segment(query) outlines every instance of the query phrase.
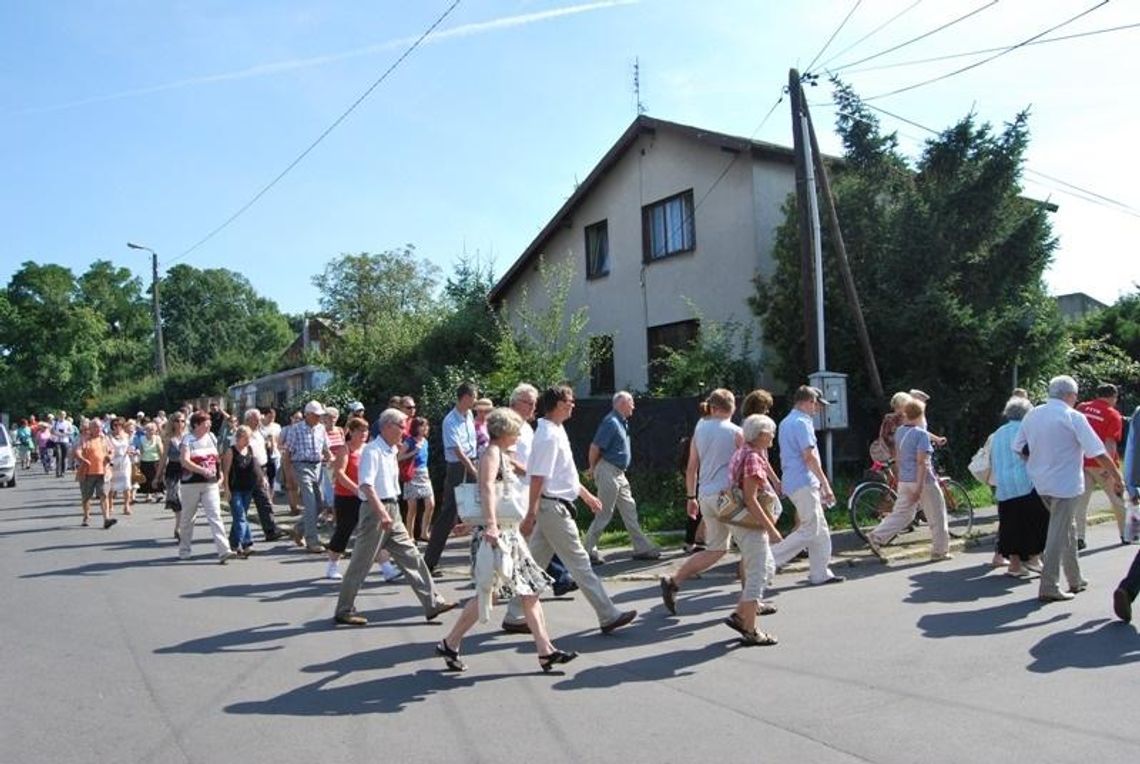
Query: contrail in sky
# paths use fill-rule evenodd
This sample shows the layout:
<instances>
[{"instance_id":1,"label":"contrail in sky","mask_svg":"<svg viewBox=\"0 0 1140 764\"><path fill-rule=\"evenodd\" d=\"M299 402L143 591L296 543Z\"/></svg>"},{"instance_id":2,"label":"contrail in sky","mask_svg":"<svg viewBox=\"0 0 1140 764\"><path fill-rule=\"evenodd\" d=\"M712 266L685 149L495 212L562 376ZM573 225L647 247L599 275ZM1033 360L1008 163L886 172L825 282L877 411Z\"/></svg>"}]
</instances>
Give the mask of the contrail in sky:
<instances>
[{"instance_id":1,"label":"contrail in sky","mask_svg":"<svg viewBox=\"0 0 1140 764\"><path fill-rule=\"evenodd\" d=\"M99 103L130 98L195 86L266 76L371 55L390 50L403 48L412 43L416 37L405 37L337 53L267 63L229 72L193 77L145 87L126 90L44 107L36 107L13 112L17 115L39 114L63 110ZM641 0L600 0L593 2L462 25L434 33L423 44L437 43L446 39L468 37L490 32L613 7L636 4Z\"/></svg>"}]
</instances>

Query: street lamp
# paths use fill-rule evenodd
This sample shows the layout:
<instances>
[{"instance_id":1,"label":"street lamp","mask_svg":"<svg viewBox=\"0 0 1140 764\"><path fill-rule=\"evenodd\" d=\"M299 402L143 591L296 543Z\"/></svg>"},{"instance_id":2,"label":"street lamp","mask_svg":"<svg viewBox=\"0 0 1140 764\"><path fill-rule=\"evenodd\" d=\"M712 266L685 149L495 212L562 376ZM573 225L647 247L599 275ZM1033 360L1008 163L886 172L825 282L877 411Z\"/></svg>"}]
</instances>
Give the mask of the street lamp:
<instances>
[{"instance_id":1,"label":"street lamp","mask_svg":"<svg viewBox=\"0 0 1140 764\"><path fill-rule=\"evenodd\" d=\"M153 314L155 329L155 366L157 374L161 377L167 375L160 310L158 270L158 257L156 252L151 248L127 241L127 248L146 251L152 255L152 292Z\"/></svg>"}]
</instances>

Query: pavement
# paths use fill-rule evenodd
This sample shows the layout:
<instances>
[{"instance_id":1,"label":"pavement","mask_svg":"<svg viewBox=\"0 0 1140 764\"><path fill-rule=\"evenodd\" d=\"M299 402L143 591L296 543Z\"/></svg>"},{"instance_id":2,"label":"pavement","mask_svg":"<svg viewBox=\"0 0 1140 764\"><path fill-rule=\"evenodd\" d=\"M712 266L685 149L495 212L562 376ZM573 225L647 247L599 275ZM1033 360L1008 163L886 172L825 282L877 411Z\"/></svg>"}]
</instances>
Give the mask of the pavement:
<instances>
[{"instance_id":1,"label":"pavement","mask_svg":"<svg viewBox=\"0 0 1140 764\"><path fill-rule=\"evenodd\" d=\"M330 619L338 585L322 579L324 560L284 543L261 544L255 557L218 566L203 525L197 531L192 561L177 562L170 515L156 505L143 505L112 529L80 528L76 485L24 472L16 489L0 489L0 573L4 578L0 635L8 650L0 674L0 762L226 762L240 759L281 762L637 762L650 761L963 762L995 757L1032 762L1135 762L1140 730L1127 716L1140 700L1133 664L1140 660L1140 634L1112 617L1111 594L1137 550L1120 546L1112 523L1091 526L1080 564L1091 587L1069 603L1041 604L1035 582L1010 578L989 567L993 544L984 541L960 549L952 561L924 562L919 541L891 564L870 563L836 533L837 570L850 578L839 586L810 587L795 566L780 574L769 598L780 610L760 624L781 638L777 647L742 648L723 622L739 593L729 561L682 588L676 617L664 611L653 576L680 563L680 554L649 566L620 558L599 568L617 605L641 611L634 624L605 637L581 595L543 601L546 619L557 646L582 653L561 672L540 673L531 639L499 632L502 607L470 632L461 647L468 672L449 674L432 650L455 616L428 624L406 585L370 580L357 600L368 627L334 627ZM465 571L466 539L455 539L447 549L441 587L447 597L470 597Z\"/></svg>"}]
</instances>

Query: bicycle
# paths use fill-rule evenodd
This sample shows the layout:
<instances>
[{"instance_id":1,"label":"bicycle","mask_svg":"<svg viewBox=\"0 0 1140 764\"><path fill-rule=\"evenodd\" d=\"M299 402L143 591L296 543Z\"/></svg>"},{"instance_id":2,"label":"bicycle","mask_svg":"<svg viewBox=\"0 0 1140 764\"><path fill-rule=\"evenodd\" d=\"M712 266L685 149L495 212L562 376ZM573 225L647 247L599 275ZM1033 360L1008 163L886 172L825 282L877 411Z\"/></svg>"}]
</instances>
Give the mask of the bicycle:
<instances>
[{"instance_id":1,"label":"bicycle","mask_svg":"<svg viewBox=\"0 0 1140 764\"><path fill-rule=\"evenodd\" d=\"M867 541L867 535L885 517L891 512L897 498L897 477L891 467L893 459L886 462L873 461L870 471L878 477L859 483L851 492L848 502L848 509L853 530L863 541ZM939 474L937 479L946 504L947 520L950 536L954 538L961 538L968 535L973 525L974 508L966 488L959 482L948 476ZM920 506L911 526L902 533L910 532L919 524L927 521ZM893 543L893 538L886 541L883 545Z\"/></svg>"}]
</instances>

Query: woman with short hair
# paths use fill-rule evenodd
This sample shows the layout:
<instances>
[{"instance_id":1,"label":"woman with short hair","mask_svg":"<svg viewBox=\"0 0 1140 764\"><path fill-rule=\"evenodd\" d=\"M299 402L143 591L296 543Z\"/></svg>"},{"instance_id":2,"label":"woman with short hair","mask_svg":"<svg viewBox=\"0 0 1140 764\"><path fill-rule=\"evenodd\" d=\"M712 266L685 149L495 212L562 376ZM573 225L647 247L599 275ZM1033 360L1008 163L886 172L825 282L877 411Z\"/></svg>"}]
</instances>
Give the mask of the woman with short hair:
<instances>
[{"instance_id":1,"label":"woman with short hair","mask_svg":"<svg viewBox=\"0 0 1140 764\"><path fill-rule=\"evenodd\" d=\"M490 591L492 600L508 600L519 596L525 617L536 646L540 668L548 673L555 665L567 663L576 658L578 653L558 650L548 636L539 597L553 581L534 561L516 520L507 520L498 516L496 483L502 482L504 491L522 492L522 488L506 453L515 445L523 425L521 416L509 408L497 408L487 415L488 445L479 461L478 488L481 501L482 521L474 526L471 543L472 561L472 576L479 587L482 582L475 566L479 555L501 555L509 560L509 579L503 580L496 571L492 571L492 580L498 584ZM492 602L484 602L480 613L481 594L468 601L451 631L436 647L436 653L444 659L448 668L454 671L462 671L467 668L459 656L462 637L479 620L485 622Z\"/></svg>"},{"instance_id":2,"label":"woman with short hair","mask_svg":"<svg viewBox=\"0 0 1140 764\"><path fill-rule=\"evenodd\" d=\"M1005 405L1004 416L1008 421L992 434L990 444L991 479L994 483L999 519L997 553L1009 559L1008 575L1019 578L1027 576L1026 570L1040 570L1038 559L1045 547L1049 521L1048 511L1038 495L1027 473L1024 459L1012 450L1012 444L1021 428L1024 417L1034 407L1026 397L1013 396Z\"/></svg>"},{"instance_id":3,"label":"woman with short hair","mask_svg":"<svg viewBox=\"0 0 1140 764\"><path fill-rule=\"evenodd\" d=\"M232 519L229 537L229 549L243 558L253 554L253 544L248 515L248 510L256 487L260 485L267 490L266 478L254 455L250 442L252 430L244 424L234 429L234 444L227 448L222 458L221 473L221 495L228 498Z\"/></svg>"},{"instance_id":4,"label":"woman with short hair","mask_svg":"<svg viewBox=\"0 0 1140 764\"><path fill-rule=\"evenodd\" d=\"M110 489L108 501L112 511L117 493L123 496L123 514L128 516L132 514L131 508L132 500L132 486L131 482L133 462L131 458L134 452L129 435L125 431L123 420L115 416L110 423L109 443L111 448L111 468Z\"/></svg>"},{"instance_id":5,"label":"woman with short hair","mask_svg":"<svg viewBox=\"0 0 1140 764\"><path fill-rule=\"evenodd\" d=\"M236 556L231 550L220 512L219 469L218 441L211 431L211 422L209 413L197 410L190 418L191 432L182 440L180 458L182 471L179 486L179 496L182 508L179 531L179 559L185 560L191 557L194 524L200 508L205 516L211 529L219 561L222 565Z\"/></svg>"},{"instance_id":6,"label":"woman with short hair","mask_svg":"<svg viewBox=\"0 0 1140 764\"><path fill-rule=\"evenodd\" d=\"M345 552L350 538L358 523L361 502L358 481L360 457L369 435L369 423L361 417L351 417L346 424L346 443L333 462L335 527L331 538L326 547L328 558L326 578L333 580L342 580L343 576L338 567L338 561Z\"/></svg>"},{"instance_id":7,"label":"woman with short hair","mask_svg":"<svg viewBox=\"0 0 1140 764\"><path fill-rule=\"evenodd\" d=\"M159 464L162 458L163 446L162 439L159 435L157 425L153 420L144 425L139 443L139 466L144 478L141 488L141 492L149 496L151 500L156 502L161 500L163 494L158 490Z\"/></svg>"},{"instance_id":8,"label":"woman with short hair","mask_svg":"<svg viewBox=\"0 0 1140 764\"><path fill-rule=\"evenodd\" d=\"M428 469L429 455L428 436L430 432L430 426L426 417L412 417L408 435L404 438L401 450L396 459L403 464L411 464L408 468L408 478L403 485L403 495L407 508L405 524L410 534L415 534L417 516L419 512L419 503L423 502L424 512L420 525L421 531L416 541L422 540L430 526L434 511L434 494Z\"/></svg>"}]
</instances>

